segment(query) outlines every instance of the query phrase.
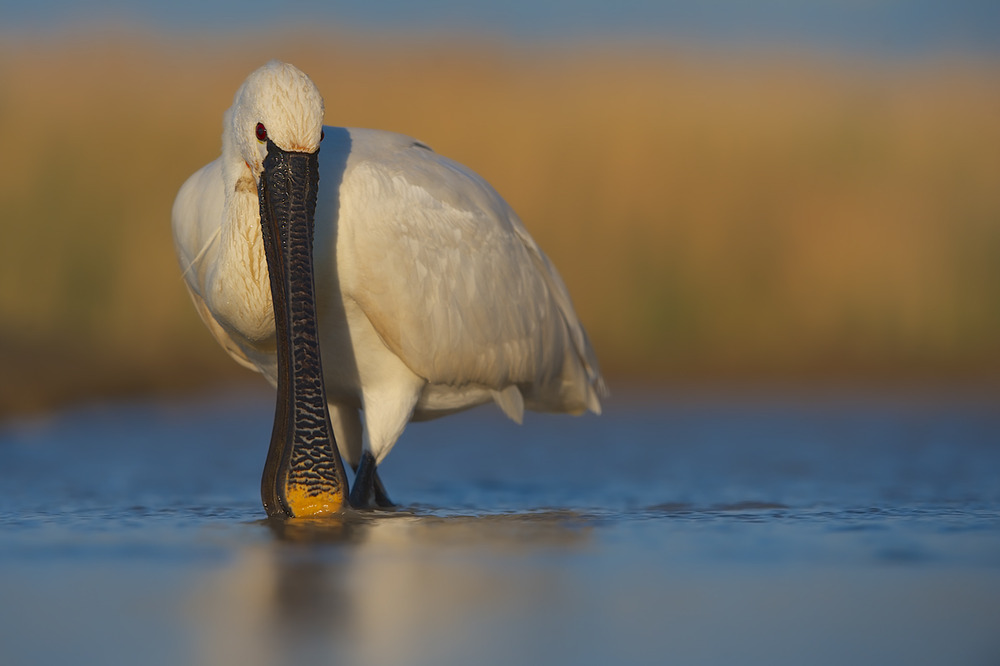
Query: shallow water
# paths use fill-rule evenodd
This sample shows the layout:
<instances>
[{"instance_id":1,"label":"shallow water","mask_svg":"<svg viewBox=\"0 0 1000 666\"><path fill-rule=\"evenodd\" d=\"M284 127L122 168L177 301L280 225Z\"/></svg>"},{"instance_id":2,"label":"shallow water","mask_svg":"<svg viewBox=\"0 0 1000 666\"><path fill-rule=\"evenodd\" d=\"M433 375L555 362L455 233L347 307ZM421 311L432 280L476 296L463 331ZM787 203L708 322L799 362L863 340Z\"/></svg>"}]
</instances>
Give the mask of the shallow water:
<instances>
[{"instance_id":1,"label":"shallow water","mask_svg":"<svg viewBox=\"0 0 1000 666\"><path fill-rule=\"evenodd\" d=\"M626 395L611 402L603 417L529 416L520 428L488 408L409 428L382 470L386 486L403 509L391 514L350 516L340 521L264 521L257 491L273 413L271 395L253 392L169 403L118 404L86 408L0 425L0 664L441 664L1000 664L1000 411L989 397L941 395L800 397Z\"/></svg>"}]
</instances>

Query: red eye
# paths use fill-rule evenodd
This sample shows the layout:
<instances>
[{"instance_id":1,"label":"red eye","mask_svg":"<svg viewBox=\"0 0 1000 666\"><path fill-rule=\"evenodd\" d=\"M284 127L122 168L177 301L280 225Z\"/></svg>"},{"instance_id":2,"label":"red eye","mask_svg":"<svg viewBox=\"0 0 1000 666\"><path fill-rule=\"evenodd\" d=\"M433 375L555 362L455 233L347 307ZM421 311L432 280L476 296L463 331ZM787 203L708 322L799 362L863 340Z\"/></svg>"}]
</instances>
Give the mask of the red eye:
<instances>
[{"instance_id":1,"label":"red eye","mask_svg":"<svg viewBox=\"0 0 1000 666\"><path fill-rule=\"evenodd\" d=\"M259 141L264 142L267 138L267 132L265 126L261 123L257 123L255 132L256 137Z\"/></svg>"}]
</instances>

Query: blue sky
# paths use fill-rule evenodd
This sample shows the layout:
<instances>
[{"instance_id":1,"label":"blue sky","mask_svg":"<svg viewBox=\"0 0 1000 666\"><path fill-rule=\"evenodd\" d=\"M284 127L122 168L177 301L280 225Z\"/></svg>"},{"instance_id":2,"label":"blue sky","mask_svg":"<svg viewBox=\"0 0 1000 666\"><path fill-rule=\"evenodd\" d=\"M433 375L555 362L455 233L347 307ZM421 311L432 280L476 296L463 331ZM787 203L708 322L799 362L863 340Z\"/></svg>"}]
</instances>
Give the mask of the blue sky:
<instances>
[{"instance_id":1,"label":"blue sky","mask_svg":"<svg viewBox=\"0 0 1000 666\"><path fill-rule=\"evenodd\" d=\"M78 26L133 25L173 32L233 31L279 26L328 24L341 29L411 31L424 34L474 32L502 39L537 41L570 41L575 39L636 40L685 44L745 46L749 45L810 46L821 50L907 57L955 51L1000 57L1000 2L993 0L686 0L503 0L491 2L468 0L374 0L370 2L335 0L292 0L281 4L270 0L175 0L171 2L134 0L100 0L88 3L71 0L0 0L0 34L34 32Z\"/></svg>"}]
</instances>

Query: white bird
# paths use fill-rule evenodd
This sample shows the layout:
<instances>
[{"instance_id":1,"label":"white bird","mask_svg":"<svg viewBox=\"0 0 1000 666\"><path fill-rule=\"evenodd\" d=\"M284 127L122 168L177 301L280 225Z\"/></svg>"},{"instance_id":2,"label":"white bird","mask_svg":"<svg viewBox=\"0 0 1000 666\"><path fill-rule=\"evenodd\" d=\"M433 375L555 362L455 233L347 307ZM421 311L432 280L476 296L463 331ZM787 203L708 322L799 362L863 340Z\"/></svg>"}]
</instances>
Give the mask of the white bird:
<instances>
[{"instance_id":1,"label":"white bird","mask_svg":"<svg viewBox=\"0 0 1000 666\"><path fill-rule=\"evenodd\" d=\"M270 515L308 515L340 510L347 486L337 449L358 472L349 500L353 506L389 503L375 471L411 420L430 419L492 401L518 423L525 409L578 414L587 410L600 413L605 386L593 351L560 276L507 203L477 174L409 137L387 131L323 127L324 99L310 78L290 64L272 61L248 76L224 116L221 156L192 175L181 187L173 206L172 227L179 261L197 311L218 342L236 361L263 374L279 391L274 432L262 483L264 505ZM289 434L302 421L305 434Z\"/></svg>"}]
</instances>

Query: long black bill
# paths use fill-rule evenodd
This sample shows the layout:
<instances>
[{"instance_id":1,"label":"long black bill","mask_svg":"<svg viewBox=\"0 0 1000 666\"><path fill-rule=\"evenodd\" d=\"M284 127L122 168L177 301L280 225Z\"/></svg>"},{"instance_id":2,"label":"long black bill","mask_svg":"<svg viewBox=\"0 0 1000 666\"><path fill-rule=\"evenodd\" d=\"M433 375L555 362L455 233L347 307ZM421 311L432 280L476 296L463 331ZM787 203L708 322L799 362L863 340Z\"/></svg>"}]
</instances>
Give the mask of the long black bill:
<instances>
[{"instance_id":1,"label":"long black bill","mask_svg":"<svg viewBox=\"0 0 1000 666\"><path fill-rule=\"evenodd\" d=\"M311 516L339 511L346 505L348 482L330 422L322 373L314 294L313 259L313 228L319 177L318 154L284 151L269 140L259 188L261 224L272 294L276 330L278 366L277 402L271 441L262 479L262 501L269 516Z\"/></svg>"}]
</instances>

